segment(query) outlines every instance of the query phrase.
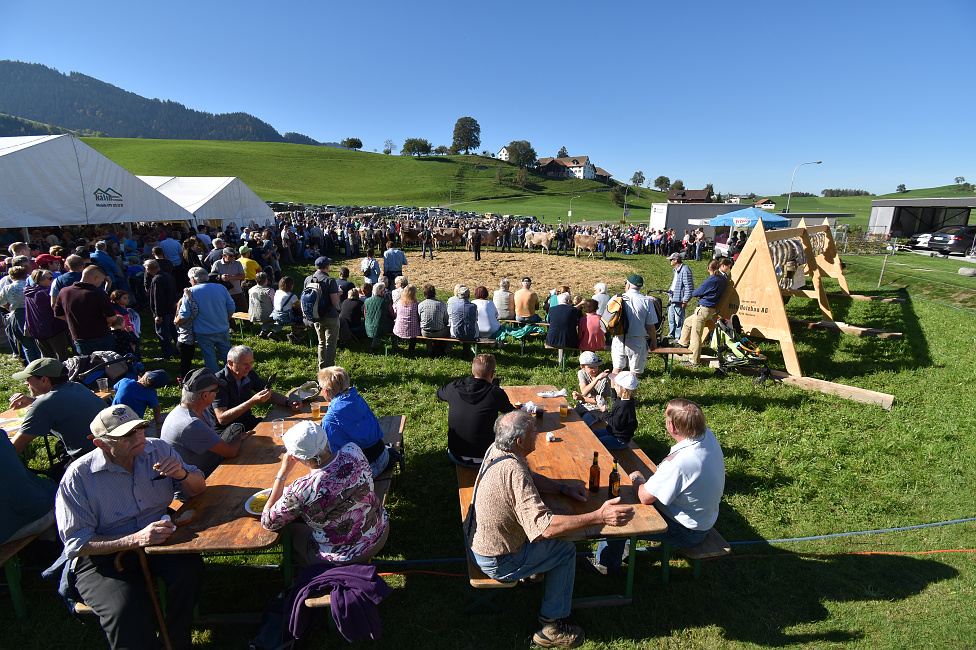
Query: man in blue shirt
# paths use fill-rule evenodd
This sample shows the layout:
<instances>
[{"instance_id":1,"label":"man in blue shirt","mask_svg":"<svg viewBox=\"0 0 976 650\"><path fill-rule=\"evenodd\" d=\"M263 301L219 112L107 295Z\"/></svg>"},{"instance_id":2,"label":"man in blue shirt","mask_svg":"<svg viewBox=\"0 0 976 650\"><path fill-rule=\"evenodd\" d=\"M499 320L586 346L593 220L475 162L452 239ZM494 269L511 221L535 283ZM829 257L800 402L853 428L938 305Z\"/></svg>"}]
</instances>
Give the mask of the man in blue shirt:
<instances>
[{"instance_id":1,"label":"man in blue shirt","mask_svg":"<svg viewBox=\"0 0 976 650\"><path fill-rule=\"evenodd\" d=\"M193 322L194 334L204 360L204 365L216 373L219 369L218 360L225 362L230 348L229 324L230 318L235 311L235 304L226 288L222 284L208 283L208 272L201 267L194 267L189 273L191 286L189 290L198 306L198 313ZM186 319L192 316L188 301L182 301L178 314L180 318Z\"/></svg>"},{"instance_id":2,"label":"man in blue shirt","mask_svg":"<svg viewBox=\"0 0 976 650\"><path fill-rule=\"evenodd\" d=\"M164 370L158 369L144 373L138 380L129 378L122 378L114 386L115 394L112 404L117 405L122 404L130 407L139 417L144 418L147 409L152 408L154 425L151 430L147 429L147 437L159 437L163 422L159 403L157 390L167 385L168 381L168 375Z\"/></svg>"},{"instance_id":3,"label":"man in blue shirt","mask_svg":"<svg viewBox=\"0 0 976 650\"><path fill-rule=\"evenodd\" d=\"M669 260L674 271L672 283L670 289L670 303L668 309L668 320L672 339L681 332L685 319L685 309L692 296L694 287L691 269L683 263L684 256L680 253L674 253L670 255Z\"/></svg>"},{"instance_id":4,"label":"man in blue shirt","mask_svg":"<svg viewBox=\"0 0 976 650\"><path fill-rule=\"evenodd\" d=\"M409 264L403 252L395 247L393 242L387 242L386 246L387 250L383 253L384 273L387 279L387 287L394 286L396 277L403 274L402 270L404 266Z\"/></svg>"},{"instance_id":5,"label":"man in blue shirt","mask_svg":"<svg viewBox=\"0 0 976 650\"><path fill-rule=\"evenodd\" d=\"M690 348L690 360L683 361L684 365L694 367L698 366L701 354L702 340L702 334L706 323L717 310L717 306L726 288L727 278L719 271L720 265L719 261L712 259L708 265L709 277L692 293L693 297L698 297L698 305L692 316L686 320L683 326L678 346Z\"/></svg>"}]
</instances>

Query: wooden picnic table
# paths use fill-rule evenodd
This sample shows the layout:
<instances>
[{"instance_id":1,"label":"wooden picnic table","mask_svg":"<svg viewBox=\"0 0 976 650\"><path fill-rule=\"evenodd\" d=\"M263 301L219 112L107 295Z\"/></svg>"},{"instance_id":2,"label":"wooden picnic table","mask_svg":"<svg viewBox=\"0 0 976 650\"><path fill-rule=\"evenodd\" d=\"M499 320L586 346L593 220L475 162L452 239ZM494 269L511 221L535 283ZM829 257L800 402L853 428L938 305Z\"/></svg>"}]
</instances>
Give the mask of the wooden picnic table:
<instances>
[{"instance_id":1,"label":"wooden picnic table","mask_svg":"<svg viewBox=\"0 0 976 650\"><path fill-rule=\"evenodd\" d=\"M539 435L535 451L528 455L527 460L531 470L558 482L570 485L587 485L594 452L598 452L601 477L600 491L595 494L587 493L589 497L585 503L559 494L541 494L543 500L553 513L563 515L578 515L598 510L609 497L608 479L613 463L613 458L586 423L570 408L567 421L560 421L559 404L568 404L567 398L539 398L538 393L556 389L552 386L515 386L503 387L512 402L541 404L546 410L541 423L536 418L536 424ZM628 474L619 467L620 476L620 495L622 504L632 505L635 510L635 517L625 526L615 527L600 525L574 532L565 538L574 540L593 539L608 537L626 537L664 532L668 526L654 506L641 504L634 490ZM555 441L547 443L545 435L551 431L555 436Z\"/></svg>"}]
</instances>

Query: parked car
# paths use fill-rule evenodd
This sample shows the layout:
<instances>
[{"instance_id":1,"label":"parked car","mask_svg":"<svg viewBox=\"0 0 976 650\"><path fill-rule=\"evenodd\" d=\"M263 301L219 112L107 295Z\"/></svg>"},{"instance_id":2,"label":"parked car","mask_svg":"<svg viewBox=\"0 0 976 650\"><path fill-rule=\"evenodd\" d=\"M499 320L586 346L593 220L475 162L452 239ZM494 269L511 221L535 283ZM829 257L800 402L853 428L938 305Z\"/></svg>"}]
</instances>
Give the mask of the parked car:
<instances>
[{"instance_id":1,"label":"parked car","mask_svg":"<svg viewBox=\"0 0 976 650\"><path fill-rule=\"evenodd\" d=\"M913 249L920 248L929 248L929 242L933 234L934 233L914 233L909 240L909 247Z\"/></svg>"},{"instance_id":2,"label":"parked car","mask_svg":"<svg viewBox=\"0 0 976 650\"><path fill-rule=\"evenodd\" d=\"M933 234L927 246L932 250L939 251L946 255L954 253L964 254L972 248L976 239L976 225L968 225L964 226L950 226L942 229Z\"/></svg>"}]
</instances>

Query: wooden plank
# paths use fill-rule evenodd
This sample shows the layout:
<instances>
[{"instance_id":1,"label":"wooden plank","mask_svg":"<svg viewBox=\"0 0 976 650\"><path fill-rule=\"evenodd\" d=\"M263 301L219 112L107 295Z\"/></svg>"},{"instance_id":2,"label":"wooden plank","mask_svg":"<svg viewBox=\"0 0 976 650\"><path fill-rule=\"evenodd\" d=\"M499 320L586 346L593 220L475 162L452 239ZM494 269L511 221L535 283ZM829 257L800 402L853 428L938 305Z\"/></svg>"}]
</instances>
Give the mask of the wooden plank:
<instances>
[{"instance_id":1,"label":"wooden plank","mask_svg":"<svg viewBox=\"0 0 976 650\"><path fill-rule=\"evenodd\" d=\"M4 564L18 553L22 549L31 543L39 535L35 534L19 539L8 542L0 546L0 565Z\"/></svg>"},{"instance_id":2,"label":"wooden plank","mask_svg":"<svg viewBox=\"0 0 976 650\"><path fill-rule=\"evenodd\" d=\"M462 524L466 517L473 494L475 481L478 473L478 469L460 466L456 466L459 488L459 501ZM514 586L517 582L511 581L500 581L489 578L473 560L468 555L467 560L470 586L478 589L493 588L505 588Z\"/></svg>"},{"instance_id":3,"label":"wooden plank","mask_svg":"<svg viewBox=\"0 0 976 650\"><path fill-rule=\"evenodd\" d=\"M828 293L828 297L835 298L847 298L862 301L867 301L887 303L895 303L902 304L907 302L907 299L903 298L876 296L872 296L860 294Z\"/></svg>"},{"instance_id":4,"label":"wooden plank","mask_svg":"<svg viewBox=\"0 0 976 650\"><path fill-rule=\"evenodd\" d=\"M887 410L892 408L894 401L893 395L845 385L810 377L795 377L781 371L772 370L770 375L773 379L808 390L813 390L864 403L877 405Z\"/></svg>"},{"instance_id":5,"label":"wooden plank","mask_svg":"<svg viewBox=\"0 0 976 650\"><path fill-rule=\"evenodd\" d=\"M875 328L866 328L833 321L815 321L799 319L794 317L788 317L791 324L805 325L808 329L818 329L842 333L850 334L861 337L872 337L886 339L899 340L903 338L903 334L898 332L892 332Z\"/></svg>"}]
</instances>

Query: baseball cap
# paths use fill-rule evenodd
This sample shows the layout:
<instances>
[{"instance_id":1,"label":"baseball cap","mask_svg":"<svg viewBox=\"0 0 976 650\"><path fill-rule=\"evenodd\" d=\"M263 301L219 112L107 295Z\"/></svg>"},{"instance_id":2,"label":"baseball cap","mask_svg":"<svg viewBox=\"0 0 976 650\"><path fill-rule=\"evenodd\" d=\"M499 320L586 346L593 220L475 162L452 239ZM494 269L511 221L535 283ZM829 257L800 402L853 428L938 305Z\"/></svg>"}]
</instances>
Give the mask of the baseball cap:
<instances>
[{"instance_id":1,"label":"baseball cap","mask_svg":"<svg viewBox=\"0 0 976 650\"><path fill-rule=\"evenodd\" d=\"M636 375L629 371L622 371L624 372L618 373L614 381L619 386L624 389L632 391L636 389L638 385L638 379Z\"/></svg>"},{"instance_id":2,"label":"baseball cap","mask_svg":"<svg viewBox=\"0 0 976 650\"><path fill-rule=\"evenodd\" d=\"M41 265L45 265L55 261L59 262L63 259L60 257L48 254L40 254L35 259L36 264Z\"/></svg>"},{"instance_id":3,"label":"baseball cap","mask_svg":"<svg viewBox=\"0 0 976 650\"><path fill-rule=\"evenodd\" d=\"M26 380L29 377L48 377L52 378L61 376L64 370L64 364L57 359L44 357L34 360L21 371L12 375L11 378L18 381Z\"/></svg>"},{"instance_id":4,"label":"baseball cap","mask_svg":"<svg viewBox=\"0 0 976 650\"><path fill-rule=\"evenodd\" d=\"M282 440L287 452L298 459L307 460L319 456L328 446L328 438L326 432L319 424L309 421L303 421L291 427L284 435Z\"/></svg>"},{"instance_id":5,"label":"baseball cap","mask_svg":"<svg viewBox=\"0 0 976 650\"><path fill-rule=\"evenodd\" d=\"M149 387L156 389L166 386L168 384L169 378L165 370L159 369L148 372L146 378Z\"/></svg>"},{"instance_id":6,"label":"baseball cap","mask_svg":"<svg viewBox=\"0 0 976 650\"><path fill-rule=\"evenodd\" d=\"M627 282L633 286L642 287L644 283L644 280L642 276L637 274L633 274L627 277Z\"/></svg>"},{"instance_id":7,"label":"baseball cap","mask_svg":"<svg viewBox=\"0 0 976 650\"><path fill-rule=\"evenodd\" d=\"M673 253L669 256L668 260L676 260L680 261L684 259L684 258L683 254L679 253Z\"/></svg>"},{"instance_id":8,"label":"baseball cap","mask_svg":"<svg viewBox=\"0 0 976 650\"><path fill-rule=\"evenodd\" d=\"M192 371L184 377L183 384L184 389L191 392L196 392L216 386L226 386L226 381L217 377L215 373L208 368L199 368Z\"/></svg>"},{"instance_id":9,"label":"baseball cap","mask_svg":"<svg viewBox=\"0 0 976 650\"><path fill-rule=\"evenodd\" d=\"M579 358L579 365L584 366L597 367L602 365L602 361L598 357L595 352L589 351L584 351Z\"/></svg>"},{"instance_id":10,"label":"baseball cap","mask_svg":"<svg viewBox=\"0 0 976 650\"><path fill-rule=\"evenodd\" d=\"M120 404L107 407L98 413L90 425L91 434L89 438L111 437L116 438L123 437L134 429L142 425L148 425L148 421L138 417L134 411L128 406Z\"/></svg>"},{"instance_id":11,"label":"baseball cap","mask_svg":"<svg viewBox=\"0 0 976 650\"><path fill-rule=\"evenodd\" d=\"M238 251L233 248L228 246L223 249L222 254L223 255L237 256L238 255Z\"/></svg>"},{"instance_id":12,"label":"baseball cap","mask_svg":"<svg viewBox=\"0 0 976 650\"><path fill-rule=\"evenodd\" d=\"M332 262L331 259L325 256L321 256L315 260L315 267L318 269L324 269L330 266Z\"/></svg>"},{"instance_id":13,"label":"baseball cap","mask_svg":"<svg viewBox=\"0 0 976 650\"><path fill-rule=\"evenodd\" d=\"M524 283L530 283L532 282L531 278L527 277L524 277L521 282Z\"/></svg>"},{"instance_id":14,"label":"baseball cap","mask_svg":"<svg viewBox=\"0 0 976 650\"><path fill-rule=\"evenodd\" d=\"M241 246L239 249L239 253L242 255L248 253L250 253L252 249L250 247L246 246Z\"/></svg>"}]
</instances>

